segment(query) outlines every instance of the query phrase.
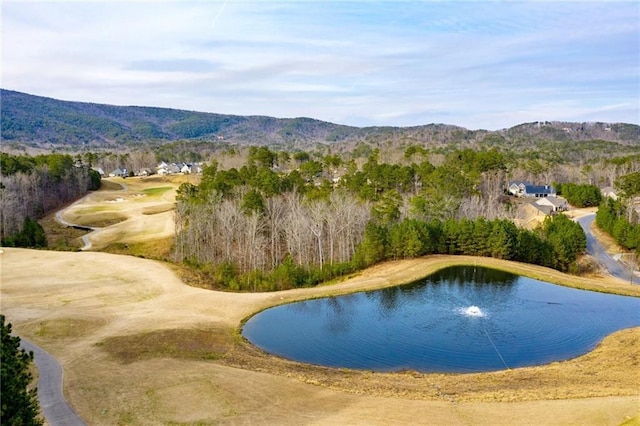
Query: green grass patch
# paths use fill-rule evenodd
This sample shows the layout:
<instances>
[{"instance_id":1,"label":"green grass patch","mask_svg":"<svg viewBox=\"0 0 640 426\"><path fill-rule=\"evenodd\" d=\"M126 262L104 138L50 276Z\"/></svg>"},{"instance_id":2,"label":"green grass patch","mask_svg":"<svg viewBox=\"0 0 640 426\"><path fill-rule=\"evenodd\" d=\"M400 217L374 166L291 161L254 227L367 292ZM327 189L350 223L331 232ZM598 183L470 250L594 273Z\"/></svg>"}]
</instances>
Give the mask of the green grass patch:
<instances>
[{"instance_id":1,"label":"green grass patch","mask_svg":"<svg viewBox=\"0 0 640 426\"><path fill-rule=\"evenodd\" d=\"M97 213L101 212L105 212L112 211L114 207L110 206L105 206L101 205L99 206L85 207L76 209L70 212L75 215L85 215Z\"/></svg>"},{"instance_id":2,"label":"green grass patch","mask_svg":"<svg viewBox=\"0 0 640 426\"><path fill-rule=\"evenodd\" d=\"M173 189L173 187L168 186L170 187L155 187L143 189L141 192L145 194L147 196L153 197L154 196L158 197L169 191Z\"/></svg>"},{"instance_id":3,"label":"green grass patch","mask_svg":"<svg viewBox=\"0 0 640 426\"><path fill-rule=\"evenodd\" d=\"M198 329L179 329L161 330L125 336L117 336L108 338L96 345L124 364L152 358L168 358L211 360L218 359L224 356L234 344L233 329L228 327L210 327Z\"/></svg>"},{"instance_id":4,"label":"green grass patch","mask_svg":"<svg viewBox=\"0 0 640 426\"><path fill-rule=\"evenodd\" d=\"M640 416L637 416L632 418L626 419L622 424L621 422L620 426L640 426Z\"/></svg>"}]
</instances>

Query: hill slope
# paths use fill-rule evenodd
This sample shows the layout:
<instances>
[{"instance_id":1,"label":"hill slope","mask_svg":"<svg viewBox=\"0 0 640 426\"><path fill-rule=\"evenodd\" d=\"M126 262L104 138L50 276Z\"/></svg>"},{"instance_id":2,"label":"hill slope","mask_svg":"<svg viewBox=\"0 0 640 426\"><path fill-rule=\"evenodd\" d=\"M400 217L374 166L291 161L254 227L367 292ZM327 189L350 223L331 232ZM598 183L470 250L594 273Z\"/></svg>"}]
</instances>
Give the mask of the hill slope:
<instances>
[{"instance_id":1,"label":"hill slope","mask_svg":"<svg viewBox=\"0 0 640 426\"><path fill-rule=\"evenodd\" d=\"M500 131L470 130L455 126L439 124L410 127L374 127L360 128L336 124L308 118L278 118L263 116L240 116L151 107L123 106L64 101L1 89L1 127L3 143L36 146L44 148L83 146L99 148L137 145L143 142L160 143L186 139L275 146L307 146L316 143L331 143L347 141L366 141L375 142L401 139L411 143L483 141L491 143L516 142L526 139L564 141L596 139L627 144L640 144L640 126L627 124L545 122L524 124Z\"/></svg>"}]
</instances>

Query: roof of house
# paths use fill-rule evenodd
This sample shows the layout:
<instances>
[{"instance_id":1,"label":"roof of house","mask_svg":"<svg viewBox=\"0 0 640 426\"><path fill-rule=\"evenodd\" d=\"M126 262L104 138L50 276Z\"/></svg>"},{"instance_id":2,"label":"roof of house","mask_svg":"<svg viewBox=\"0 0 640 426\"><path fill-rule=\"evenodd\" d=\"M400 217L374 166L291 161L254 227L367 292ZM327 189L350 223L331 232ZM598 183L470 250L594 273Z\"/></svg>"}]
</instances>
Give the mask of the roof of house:
<instances>
[{"instance_id":1,"label":"roof of house","mask_svg":"<svg viewBox=\"0 0 640 426\"><path fill-rule=\"evenodd\" d=\"M538 186L534 185L526 185L525 188L525 192L531 194L555 194L555 190L553 186L547 185Z\"/></svg>"},{"instance_id":2,"label":"roof of house","mask_svg":"<svg viewBox=\"0 0 640 426\"><path fill-rule=\"evenodd\" d=\"M509 186L513 186L514 185L518 186L522 185L526 186L530 186L532 185L531 182L525 181L511 181L510 183L509 181Z\"/></svg>"},{"instance_id":3,"label":"roof of house","mask_svg":"<svg viewBox=\"0 0 640 426\"><path fill-rule=\"evenodd\" d=\"M535 203L539 203L550 204L557 208L562 207L563 207L567 204L566 199L559 197L545 197L537 200Z\"/></svg>"},{"instance_id":4,"label":"roof of house","mask_svg":"<svg viewBox=\"0 0 640 426\"><path fill-rule=\"evenodd\" d=\"M550 215L552 213L553 209L554 208L548 205L541 205L534 201L529 204L546 215Z\"/></svg>"}]
</instances>

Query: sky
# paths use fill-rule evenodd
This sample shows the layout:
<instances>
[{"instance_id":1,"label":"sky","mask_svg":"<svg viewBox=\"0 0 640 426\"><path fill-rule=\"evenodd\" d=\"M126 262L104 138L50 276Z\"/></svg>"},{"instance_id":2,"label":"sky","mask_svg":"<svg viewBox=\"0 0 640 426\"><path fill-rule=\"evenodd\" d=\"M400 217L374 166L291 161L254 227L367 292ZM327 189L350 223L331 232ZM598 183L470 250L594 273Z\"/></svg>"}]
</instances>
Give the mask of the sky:
<instances>
[{"instance_id":1,"label":"sky","mask_svg":"<svg viewBox=\"0 0 640 426\"><path fill-rule=\"evenodd\" d=\"M164 107L226 114L307 117L354 126L407 126L442 123L477 129L497 130L532 121L567 121L640 122L640 1L415 1L320 0L132 1L33 1L1 0L1 88L37 95L82 102Z\"/></svg>"}]
</instances>

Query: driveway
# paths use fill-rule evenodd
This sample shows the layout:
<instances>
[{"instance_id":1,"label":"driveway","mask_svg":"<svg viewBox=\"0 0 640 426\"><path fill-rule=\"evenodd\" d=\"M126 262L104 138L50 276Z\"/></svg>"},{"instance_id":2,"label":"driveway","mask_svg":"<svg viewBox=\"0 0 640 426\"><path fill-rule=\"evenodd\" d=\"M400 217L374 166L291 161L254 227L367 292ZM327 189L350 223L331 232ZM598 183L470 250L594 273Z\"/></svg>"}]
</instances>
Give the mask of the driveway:
<instances>
[{"instance_id":1,"label":"driveway","mask_svg":"<svg viewBox=\"0 0 640 426\"><path fill-rule=\"evenodd\" d=\"M577 221L585 231L587 243L586 252L595 258L609 273L617 278L628 281L634 284L640 284L640 279L628 267L616 260L606 252L605 248L602 246L591 232L590 228L595 218L595 213L594 213L578 218Z\"/></svg>"}]
</instances>

